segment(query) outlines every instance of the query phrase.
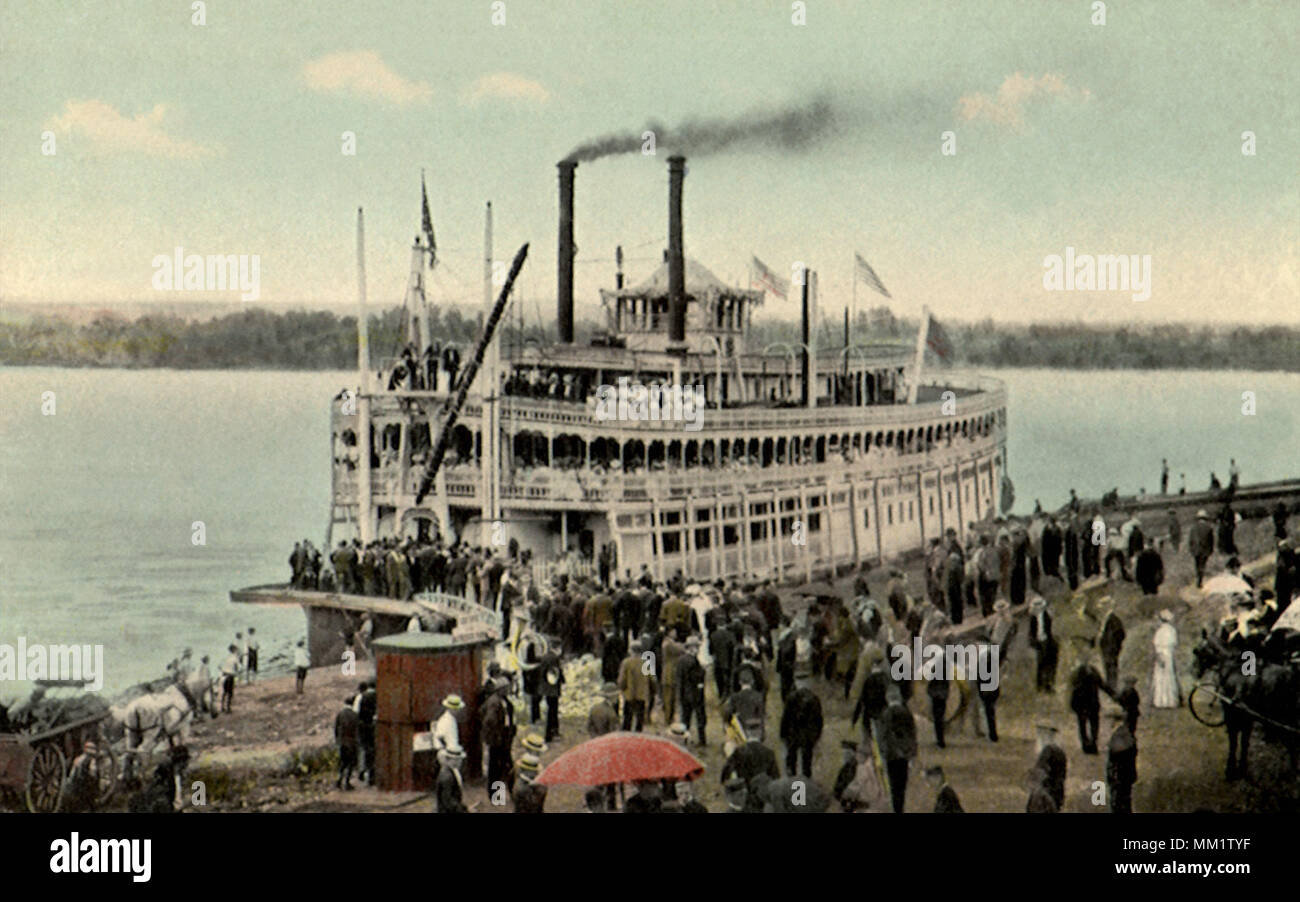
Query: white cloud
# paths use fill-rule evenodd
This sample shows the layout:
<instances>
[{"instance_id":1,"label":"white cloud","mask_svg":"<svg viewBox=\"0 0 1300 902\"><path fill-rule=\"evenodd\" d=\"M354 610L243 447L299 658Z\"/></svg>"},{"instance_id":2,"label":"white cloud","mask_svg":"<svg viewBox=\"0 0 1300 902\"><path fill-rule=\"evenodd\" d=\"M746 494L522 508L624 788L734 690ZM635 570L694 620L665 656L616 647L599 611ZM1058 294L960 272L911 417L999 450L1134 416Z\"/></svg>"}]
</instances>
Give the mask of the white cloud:
<instances>
[{"instance_id":1,"label":"white cloud","mask_svg":"<svg viewBox=\"0 0 1300 902\"><path fill-rule=\"evenodd\" d=\"M1024 126L1024 109L1029 102L1049 97L1086 102L1092 96L1088 89L1078 89L1067 85L1063 77L1057 74L1048 73L1037 77L1017 72L1006 77L995 95L977 92L961 97L957 103L957 113L963 120L970 121L981 119L1019 129Z\"/></svg>"},{"instance_id":2,"label":"white cloud","mask_svg":"<svg viewBox=\"0 0 1300 902\"><path fill-rule=\"evenodd\" d=\"M151 111L131 117L126 116L110 104L100 100L70 100L65 103L63 113L50 119L45 126L49 129L82 135L100 150L110 152L136 152L154 156L191 159L213 155L220 149L173 137L164 132L163 123L168 107L164 104L157 104Z\"/></svg>"},{"instance_id":3,"label":"white cloud","mask_svg":"<svg viewBox=\"0 0 1300 902\"><path fill-rule=\"evenodd\" d=\"M506 72L497 72L478 78L465 94L466 103L473 105L485 100L494 99L516 100L530 103L543 104L550 100L550 93L539 83L514 73Z\"/></svg>"},{"instance_id":4,"label":"white cloud","mask_svg":"<svg viewBox=\"0 0 1300 902\"><path fill-rule=\"evenodd\" d=\"M364 98L380 100L401 106L426 101L432 96L432 89L427 83L408 80L391 69L375 51L359 50L333 53L305 63L301 73L304 83L313 90L325 93L350 94Z\"/></svg>"}]
</instances>

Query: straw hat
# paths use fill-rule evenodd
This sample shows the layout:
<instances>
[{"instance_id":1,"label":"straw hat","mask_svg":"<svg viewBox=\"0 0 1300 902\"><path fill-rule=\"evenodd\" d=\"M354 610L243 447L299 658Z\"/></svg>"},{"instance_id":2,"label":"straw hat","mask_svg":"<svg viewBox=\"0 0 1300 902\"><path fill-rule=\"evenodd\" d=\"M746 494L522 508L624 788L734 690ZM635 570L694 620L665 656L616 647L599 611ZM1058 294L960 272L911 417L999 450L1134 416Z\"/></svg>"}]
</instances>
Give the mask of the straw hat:
<instances>
[{"instance_id":1,"label":"straw hat","mask_svg":"<svg viewBox=\"0 0 1300 902\"><path fill-rule=\"evenodd\" d=\"M1171 623L1174 618L1173 612L1168 609L1164 609L1159 612L1159 619L1164 622Z\"/></svg>"},{"instance_id":2,"label":"straw hat","mask_svg":"<svg viewBox=\"0 0 1300 902\"><path fill-rule=\"evenodd\" d=\"M522 740L521 744L526 751L536 754L540 754L546 751L548 747L542 737L535 733L530 733Z\"/></svg>"},{"instance_id":3,"label":"straw hat","mask_svg":"<svg viewBox=\"0 0 1300 902\"><path fill-rule=\"evenodd\" d=\"M517 767L521 774L535 776L541 771L541 761L536 755L529 753L520 757L517 762Z\"/></svg>"},{"instance_id":4,"label":"straw hat","mask_svg":"<svg viewBox=\"0 0 1300 902\"><path fill-rule=\"evenodd\" d=\"M1199 519L1209 519L1209 513L1204 509L1200 509L1195 516Z\"/></svg>"},{"instance_id":5,"label":"straw hat","mask_svg":"<svg viewBox=\"0 0 1300 902\"><path fill-rule=\"evenodd\" d=\"M458 694L451 694L446 697L443 702L443 707L448 710L459 710L464 708L464 702Z\"/></svg>"}]
</instances>

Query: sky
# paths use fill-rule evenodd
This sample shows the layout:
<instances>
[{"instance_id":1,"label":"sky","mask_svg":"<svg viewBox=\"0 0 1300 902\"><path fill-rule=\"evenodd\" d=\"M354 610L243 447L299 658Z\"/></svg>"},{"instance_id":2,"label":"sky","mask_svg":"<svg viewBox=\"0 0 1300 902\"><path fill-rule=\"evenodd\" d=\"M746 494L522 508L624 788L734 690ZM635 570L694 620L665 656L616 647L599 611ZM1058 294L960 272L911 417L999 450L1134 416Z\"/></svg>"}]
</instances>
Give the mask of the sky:
<instances>
[{"instance_id":1,"label":"sky","mask_svg":"<svg viewBox=\"0 0 1300 902\"><path fill-rule=\"evenodd\" d=\"M1090 0L944 2L820 0L503 1L211 0L199 25L193 3L164 0L125 3L7 0L0 8L0 301L60 303L238 298L238 292L166 292L153 288L154 258L174 253L259 255L262 302L310 306L355 304L355 209L365 207L369 301L378 306L401 302L419 219L420 173L424 168L442 260L430 279L433 301L472 303L482 300L483 210L492 201L498 259L531 242L520 290L527 317L554 323L557 161L586 140L655 123L718 120L824 105L828 127L791 148L758 141L689 158L685 189L685 251L730 283L748 285L750 256L787 275L798 260L818 271L823 313L835 313L852 299L854 252L868 260L894 298L857 286L859 304L883 303L909 317L923 305L951 320L1134 322L1187 321L1300 324L1300 22L1295 3L1152 1L1105 3L1105 25ZM576 177L577 315L595 315L599 289L614 283L614 246L622 244L633 283L658 266L666 242L668 146L638 153L581 163ZM1045 260L1073 253L1150 256L1151 293L1045 290ZM767 300L764 316L796 317L794 294ZM355 133L356 154L343 154L343 133Z\"/></svg>"}]
</instances>

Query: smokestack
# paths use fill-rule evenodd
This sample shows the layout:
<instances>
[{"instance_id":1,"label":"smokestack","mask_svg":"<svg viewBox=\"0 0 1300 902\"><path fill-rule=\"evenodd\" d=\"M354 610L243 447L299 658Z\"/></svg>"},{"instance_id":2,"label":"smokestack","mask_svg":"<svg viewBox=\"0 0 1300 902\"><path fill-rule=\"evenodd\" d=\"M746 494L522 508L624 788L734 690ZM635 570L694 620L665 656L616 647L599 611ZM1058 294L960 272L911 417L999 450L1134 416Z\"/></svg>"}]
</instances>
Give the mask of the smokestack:
<instances>
[{"instance_id":1,"label":"smokestack","mask_svg":"<svg viewBox=\"0 0 1300 902\"><path fill-rule=\"evenodd\" d=\"M669 287L669 347L685 345L685 330L686 308L683 241L682 208L682 195L685 170L685 157L672 155L669 159L670 190L669 207L668 263Z\"/></svg>"},{"instance_id":2,"label":"smokestack","mask_svg":"<svg viewBox=\"0 0 1300 902\"><path fill-rule=\"evenodd\" d=\"M615 257L617 269L616 276L616 288L621 290L624 286L623 259L623 250L621 246L616 246L616 253Z\"/></svg>"},{"instance_id":3,"label":"smokestack","mask_svg":"<svg viewBox=\"0 0 1300 902\"><path fill-rule=\"evenodd\" d=\"M566 160L557 164L559 175L559 222L557 276L557 318L560 343L572 343L574 339L573 300L573 279L575 250L573 232L573 203L576 162Z\"/></svg>"}]
</instances>

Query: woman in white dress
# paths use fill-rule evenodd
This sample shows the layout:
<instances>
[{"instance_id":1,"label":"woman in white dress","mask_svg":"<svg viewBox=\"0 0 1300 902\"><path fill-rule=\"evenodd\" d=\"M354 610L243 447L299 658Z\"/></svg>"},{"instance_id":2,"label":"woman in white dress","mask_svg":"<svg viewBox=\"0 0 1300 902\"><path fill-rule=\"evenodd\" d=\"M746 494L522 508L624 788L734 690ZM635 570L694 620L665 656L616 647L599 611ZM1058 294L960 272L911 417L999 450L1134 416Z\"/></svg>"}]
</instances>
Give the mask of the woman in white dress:
<instances>
[{"instance_id":1,"label":"woman in white dress","mask_svg":"<svg viewBox=\"0 0 1300 902\"><path fill-rule=\"evenodd\" d=\"M1154 706L1158 708L1176 708L1181 706L1181 694L1174 659L1174 653L1178 643L1177 631L1173 624L1173 613L1167 609L1161 611L1159 615L1161 622L1154 634L1153 641L1155 657L1152 694Z\"/></svg>"}]
</instances>

